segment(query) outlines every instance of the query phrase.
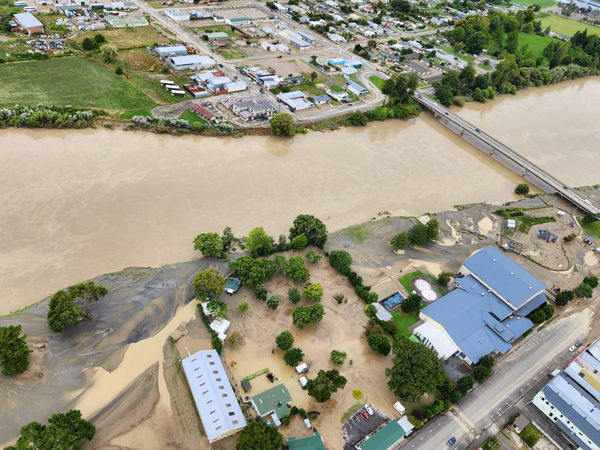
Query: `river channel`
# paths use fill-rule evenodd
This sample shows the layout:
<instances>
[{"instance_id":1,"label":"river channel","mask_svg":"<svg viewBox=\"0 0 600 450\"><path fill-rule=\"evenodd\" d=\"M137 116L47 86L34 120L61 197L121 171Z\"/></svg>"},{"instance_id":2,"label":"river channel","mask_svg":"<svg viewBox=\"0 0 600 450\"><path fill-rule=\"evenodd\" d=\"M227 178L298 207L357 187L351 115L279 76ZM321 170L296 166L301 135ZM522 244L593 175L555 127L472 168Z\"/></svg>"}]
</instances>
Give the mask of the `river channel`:
<instances>
[{"instance_id":1,"label":"river channel","mask_svg":"<svg viewBox=\"0 0 600 450\"><path fill-rule=\"evenodd\" d=\"M220 231L229 224L239 237L255 226L262 226L274 236L286 232L297 213L311 213L323 219L331 231L370 219L385 211L395 215L416 215L471 202L503 202L513 198L513 188L521 179L438 124L425 112L412 121L389 121L324 133L312 132L289 140L254 136L239 138L176 137L108 129L70 130L43 130L9 129L0 131L0 315L28 305L61 288L100 274L135 265L155 266L193 259L192 238L201 231ZM600 152L595 134L597 107L600 102L600 79L594 78L524 91L515 96L505 96L487 104L471 104L457 112L573 186L600 183Z\"/></svg>"}]
</instances>

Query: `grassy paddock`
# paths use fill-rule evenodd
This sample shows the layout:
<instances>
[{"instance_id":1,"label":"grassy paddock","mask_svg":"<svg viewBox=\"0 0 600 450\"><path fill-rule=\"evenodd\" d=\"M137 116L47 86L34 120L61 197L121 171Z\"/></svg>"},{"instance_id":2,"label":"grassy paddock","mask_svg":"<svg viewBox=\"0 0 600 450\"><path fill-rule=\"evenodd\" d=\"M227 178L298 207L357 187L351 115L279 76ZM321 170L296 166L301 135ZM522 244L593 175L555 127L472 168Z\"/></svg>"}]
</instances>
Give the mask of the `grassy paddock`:
<instances>
[{"instance_id":1,"label":"grassy paddock","mask_svg":"<svg viewBox=\"0 0 600 450\"><path fill-rule=\"evenodd\" d=\"M123 78L110 72L102 66L82 58L64 58L6 64L0 65L0 106L11 106L17 103L24 105L35 105L39 103L47 105L72 105L76 107L86 107L108 109L140 109L153 107L155 103Z\"/></svg>"},{"instance_id":2,"label":"grassy paddock","mask_svg":"<svg viewBox=\"0 0 600 450\"><path fill-rule=\"evenodd\" d=\"M531 6L535 4L537 4L542 8L546 8L552 6L556 4L556 1L552 0L517 0L513 3L517 3L521 5L527 6Z\"/></svg>"},{"instance_id":3,"label":"grassy paddock","mask_svg":"<svg viewBox=\"0 0 600 450\"><path fill-rule=\"evenodd\" d=\"M373 75L374 76L370 76L369 79L379 90L381 90L385 81L383 78Z\"/></svg>"},{"instance_id":4,"label":"grassy paddock","mask_svg":"<svg viewBox=\"0 0 600 450\"><path fill-rule=\"evenodd\" d=\"M542 28L550 27L551 31L569 36L573 36L578 31L588 30L588 35L593 34L600 34L600 27L584 23L571 19L551 14L542 14L537 17L542 21Z\"/></svg>"},{"instance_id":5,"label":"grassy paddock","mask_svg":"<svg viewBox=\"0 0 600 450\"><path fill-rule=\"evenodd\" d=\"M543 57L543 51L554 38L547 36L539 36L534 33L526 33L520 32L519 35L519 50L525 45L527 45L528 49L532 51L534 57Z\"/></svg>"},{"instance_id":6,"label":"grassy paddock","mask_svg":"<svg viewBox=\"0 0 600 450\"><path fill-rule=\"evenodd\" d=\"M74 42L80 45L84 38L92 38L97 34L102 34L106 39L109 44L113 45L118 49L144 47L159 43L163 43L170 42L168 38L151 26L128 28L110 28L105 30L95 31L80 31Z\"/></svg>"},{"instance_id":7,"label":"grassy paddock","mask_svg":"<svg viewBox=\"0 0 600 450\"><path fill-rule=\"evenodd\" d=\"M600 221L596 221L596 222L589 224L583 225L584 230L586 234L586 235L594 237L600 238Z\"/></svg>"}]
</instances>

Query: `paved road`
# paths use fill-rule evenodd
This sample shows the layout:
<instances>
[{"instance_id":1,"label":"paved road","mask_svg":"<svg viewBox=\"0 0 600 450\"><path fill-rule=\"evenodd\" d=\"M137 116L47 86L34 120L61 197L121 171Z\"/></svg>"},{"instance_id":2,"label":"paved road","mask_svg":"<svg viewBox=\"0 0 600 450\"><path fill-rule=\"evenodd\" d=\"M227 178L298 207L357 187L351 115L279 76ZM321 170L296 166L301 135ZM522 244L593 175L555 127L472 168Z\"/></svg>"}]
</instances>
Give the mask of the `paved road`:
<instances>
[{"instance_id":1,"label":"paved road","mask_svg":"<svg viewBox=\"0 0 600 450\"><path fill-rule=\"evenodd\" d=\"M404 448L430 450L447 448L446 442L451 437L456 437L457 442L453 448L464 449L475 439L488 433L488 428L513 405L518 401L543 378L547 378L547 373L560 365L564 365L572 355L568 351L568 346L577 340L585 337L589 330L591 311L587 309L551 323L540 331L533 333L498 363L493 376L465 397L461 403L451 411L425 426L405 442Z\"/></svg>"},{"instance_id":2,"label":"paved road","mask_svg":"<svg viewBox=\"0 0 600 450\"><path fill-rule=\"evenodd\" d=\"M528 177L537 182L535 184L546 192L559 194L583 211L595 214L600 213L600 208L593 204L590 199L565 184L547 172L483 131L448 110L436 102L417 93L414 97L416 101L434 113L443 125L452 125L460 130L460 135L467 139L472 138L482 142L490 148L490 155L500 155L499 161L513 170L518 169L524 177Z\"/></svg>"}]
</instances>

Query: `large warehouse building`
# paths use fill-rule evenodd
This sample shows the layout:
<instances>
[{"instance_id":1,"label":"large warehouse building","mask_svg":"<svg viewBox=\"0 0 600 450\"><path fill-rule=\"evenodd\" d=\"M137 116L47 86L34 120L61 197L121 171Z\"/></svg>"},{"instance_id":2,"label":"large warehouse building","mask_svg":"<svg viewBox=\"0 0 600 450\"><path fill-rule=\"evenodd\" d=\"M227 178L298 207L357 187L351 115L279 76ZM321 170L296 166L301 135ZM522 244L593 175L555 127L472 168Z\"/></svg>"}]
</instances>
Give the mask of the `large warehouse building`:
<instances>
[{"instance_id":1,"label":"large warehouse building","mask_svg":"<svg viewBox=\"0 0 600 450\"><path fill-rule=\"evenodd\" d=\"M246 426L246 422L234 392L218 354L215 350L207 350L198 352L182 360L184 371L206 434L209 442L214 442L235 433Z\"/></svg>"},{"instance_id":2,"label":"large warehouse building","mask_svg":"<svg viewBox=\"0 0 600 450\"><path fill-rule=\"evenodd\" d=\"M515 341L534 325L525 316L546 302L544 284L495 247L487 247L476 252L464 262L455 281L455 289L443 297L420 310L420 318L426 322L414 329L414 333L425 345L436 350L440 358L447 359L452 356L456 355L469 364L475 364L484 356L490 354L505 354L512 346Z\"/></svg>"},{"instance_id":3,"label":"large warehouse building","mask_svg":"<svg viewBox=\"0 0 600 450\"><path fill-rule=\"evenodd\" d=\"M534 397L532 403L560 428L569 438L581 448L599 450L600 446L600 340L581 353L569 364L565 370L556 376L541 389Z\"/></svg>"}]
</instances>

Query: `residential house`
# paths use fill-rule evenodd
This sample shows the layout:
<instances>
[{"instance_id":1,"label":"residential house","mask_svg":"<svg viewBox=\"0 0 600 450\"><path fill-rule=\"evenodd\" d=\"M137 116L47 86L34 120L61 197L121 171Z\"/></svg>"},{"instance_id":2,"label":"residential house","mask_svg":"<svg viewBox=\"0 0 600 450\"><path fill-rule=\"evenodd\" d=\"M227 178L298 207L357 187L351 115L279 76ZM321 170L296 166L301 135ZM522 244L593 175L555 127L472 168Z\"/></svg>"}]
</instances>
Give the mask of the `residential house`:
<instances>
[{"instance_id":1,"label":"residential house","mask_svg":"<svg viewBox=\"0 0 600 450\"><path fill-rule=\"evenodd\" d=\"M293 92L281 93L276 96L281 102L285 103L292 112L294 112L314 107L314 104L308 100L307 96L301 91L291 91Z\"/></svg>"}]
</instances>

